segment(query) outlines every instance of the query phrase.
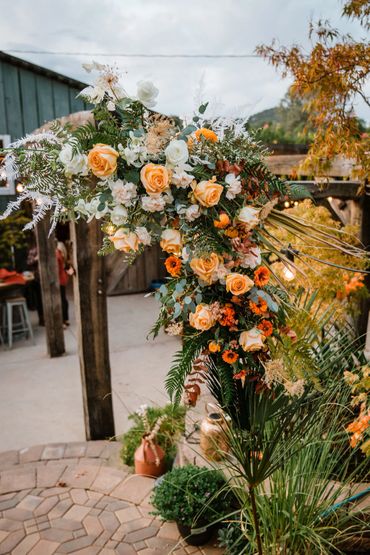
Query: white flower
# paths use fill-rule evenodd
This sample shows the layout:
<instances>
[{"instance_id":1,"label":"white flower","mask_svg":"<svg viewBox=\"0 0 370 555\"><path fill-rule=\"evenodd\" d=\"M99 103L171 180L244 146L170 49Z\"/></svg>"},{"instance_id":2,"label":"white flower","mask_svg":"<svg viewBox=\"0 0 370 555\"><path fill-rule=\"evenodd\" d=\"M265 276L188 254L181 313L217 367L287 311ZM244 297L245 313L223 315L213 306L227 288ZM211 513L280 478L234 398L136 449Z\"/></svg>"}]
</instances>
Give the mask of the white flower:
<instances>
[{"instance_id":1,"label":"white flower","mask_svg":"<svg viewBox=\"0 0 370 555\"><path fill-rule=\"evenodd\" d=\"M86 202L82 199L80 199L75 207L75 211L80 214L84 215L88 217L87 221L90 222L94 217L99 220L109 211L109 206L105 203L103 209L98 209L101 203L100 198L95 196L90 202Z\"/></svg>"},{"instance_id":2,"label":"white flower","mask_svg":"<svg viewBox=\"0 0 370 555\"><path fill-rule=\"evenodd\" d=\"M59 154L59 159L65 167L67 173L74 174L87 175L88 171L87 156L82 154L73 154L73 146L67 142L62 148Z\"/></svg>"},{"instance_id":3,"label":"white flower","mask_svg":"<svg viewBox=\"0 0 370 555\"><path fill-rule=\"evenodd\" d=\"M246 228L249 230L253 229L259 223L259 219L258 217L260 210L254 208L250 206L246 206L242 208L237 217L237 220L242 223L245 224Z\"/></svg>"},{"instance_id":4,"label":"white flower","mask_svg":"<svg viewBox=\"0 0 370 555\"><path fill-rule=\"evenodd\" d=\"M234 173L229 173L225 178L225 182L227 183L227 187L226 198L230 200L233 200L241 191L242 186L240 180L240 176L236 177Z\"/></svg>"},{"instance_id":5,"label":"white flower","mask_svg":"<svg viewBox=\"0 0 370 555\"><path fill-rule=\"evenodd\" d=\"M151 239L152 239L150 234L146 228L147 227L136 227L135 232L138 237L140 242L145 245L150 245L151 243Z\"/></svg>"},{"instance_id":6,"label":"white flower","mask_svg":"<svg viewBox=\"0 0 370 555\"><path fill-rule=\"evenodd\" d=\"M220 264L212 277L213 279L213 281L220 281L221 284L225 284L226 282L226 277L230 272L230 270L226 268L223 264Z\"/></svg>"},{"instance_id":7,"label":"white flower","mask_svg":"<svg viewBox=\"0 0 370 555\"><path fill-rule=\"evenodd\" d=\"M172 204L174 200L174 198L170 190L165 193L164 194L163 196L165 200L166 205L167 204Z\"/></svg>"},{"instance_id":8,"label":"white flower","mask_svg":"<svg viewBox=\"0 0 370 555\"><path fill-rule=\"evenodd\" d=\"M165 150L165 154L167 163L171 166L175 167L176 166L181 166L187 162L189 155L187 144L184 140L172 140L168 145Z\"/></svg>"},{"instance_id":9,"label":"white flower","mask_svg":"<svg viewBox=\"0 0 370 555\"><path fill-rule=\"evenodd\" d=\"M127 211L125 207L121 205L116 205L113 209L110 216L113 224L118 226L123 224L126 223L128 215Z\"/></svg>"},{"instance_id":10,"label":"white flower","mask_svg":"<svg viewBox=\"0 0 370 555\"><path fill-rule=\"evenodd\" d=\"M92 103L95 104L101 103L105 95L105 89L99 86L87 86L80 92L78 96L82 96Z\"/></svg>"},{"instance_id":11,"label":"white flower","mask_svg":"<svg viewBox=\"0 0 370 555\"><path fill-rule=\"evenodd\" d=\"M166 203L165 198L161 195L160 195L156 197L150 196L145 196L141 197L142 207L145 211L152 212L162 211L164 208Z\"/></svg>"},{"instance_id":12,"label":"white flower","mask_svg":"<svg viewBox=\"0 0 370 555\"><path fill-rule=\"evenodd\" d=\"M190 222L194 221L195 220L202 215L201 214L200 206L195 204L188 207L185 211L185 219Z\"/></svg>"},{"instance_id":13,"label":"white flower","mask_svg":"<svg viewBox=\"0 0 370 555\"><path fill-rule=\"evenodd\" d=\"M115 109L115 103L112 101L108 101L107 105L107 109L110 111L114 111Z\"/></svg>"},{"instance_id":14,"label":"white flower","mask_svg":"<svg viewBox=\"0 0 370 555\"><path fill-rule=\"evenodd\" d=\"M194 176L190 174L189 174L181 168L177 167L172 175L171 183L180 188L185 188L189 186L192 182L194 180Z\"/></svg>"},{"instance_id":15,"label":"white flower","mask_svg":"<svg viewBox=\"0 0 370 555\"><path fill-rule=\"evenodd\" d=\"M137 196L137 188L135 184L130 182L125 182L119 179L113 182L110 180L109 185L112 191L112 195L114 199L118 204L122 204L127 207L132 206Z\"/></svg>"},{"instance_id":16,"label":"white flower","mask_svg":"<svg viewBox=\"0 0 370 555\"><path fill-rule=\"evenodd\" d=\"M187 247L183 247L181 254L181 257L185 263L188 262L188 261L190 257L190 253Z\"/></svg>"},{"instance_id":17,"label":"white flower","mask_svg":"<svg viewBox=\"0 0 370 555\"><path fill-rule=\"evenodd\" d=\"M146 162L148 155L148 151L145 144L146 136L144 135L136 136L131 130L129 134L130 140L124 149L122 145L118 145L118 149L121 155L126 161L128 165L132 165L136 167L140 167Z\"/></svg>"},{"instance_id":18,"label":"white flower","mask_svg":"<svg viewBox=\"0 0 370 555\"><path fill-rule=\"evenodd\" d=\"M256 267L261 264L262 259L261 258L261 252L259 248L260 247L253 247L248 254L241 254L242 260L240 264L242 268L249 268L253 269Z\"/></svg>"},{"instance_id":19,"label":"white flower","mask_svg":"<svg viewBox=\"0 0 370 555\"><path fill-rule=\"evenodd\" d=\"M159 92L158 90L151 81L146 81L142 80L137 83L137 97L146 108L153 108L156 104L156 98Z\"/></svg>"}]
</instances>

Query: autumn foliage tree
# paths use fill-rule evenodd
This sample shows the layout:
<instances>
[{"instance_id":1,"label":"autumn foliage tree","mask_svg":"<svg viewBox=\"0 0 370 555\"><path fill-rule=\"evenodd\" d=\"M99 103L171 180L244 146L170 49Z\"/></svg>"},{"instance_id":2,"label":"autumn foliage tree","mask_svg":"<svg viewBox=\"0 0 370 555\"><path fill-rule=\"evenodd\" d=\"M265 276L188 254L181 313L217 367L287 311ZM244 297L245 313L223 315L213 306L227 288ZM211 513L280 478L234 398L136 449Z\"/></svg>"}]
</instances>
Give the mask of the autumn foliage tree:
<instances>
[{"instance_id":1,"label":"autumn foliage tree","mask_svg":"<svg viewBox=\"0 0 370 555\"><path fill-rule=\"evenodd\" d=\"M301 46L275 48L274 42L271 46L262 45L257 47L257 52L282 72L283 77L292 76L294 80L290 91L292 95L301 99L308 116L308 125L315 130L310 148L303 165L314 175L322 174L335 156L340 155L353 160L353 175L365 183L370 174L370 140L368 134L363 133L360 122L355 112L355 104L360 98L370 107L370 101L365 92L365 85L370 73L370 43L365 41L357 41L349 34L344 35L330 25L328 20L310 24L309 35L312 42L312 49L307 55ZM358 20L365 32L370 29L370 4L368 0L349 0L343 6L342 17Z\"/></svg>"}]
</instances>

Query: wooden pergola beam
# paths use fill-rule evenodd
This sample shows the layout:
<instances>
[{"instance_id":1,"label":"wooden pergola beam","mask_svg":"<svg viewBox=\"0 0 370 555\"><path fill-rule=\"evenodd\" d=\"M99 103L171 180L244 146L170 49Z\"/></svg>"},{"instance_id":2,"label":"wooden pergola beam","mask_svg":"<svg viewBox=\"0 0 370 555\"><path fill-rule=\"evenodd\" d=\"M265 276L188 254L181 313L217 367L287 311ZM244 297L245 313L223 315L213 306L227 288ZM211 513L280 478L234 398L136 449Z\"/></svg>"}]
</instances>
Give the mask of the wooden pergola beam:
<instances>
[{"instance_id":1,"label":"wooden pergola beam","mask_svg":"<svg viewBox=\"0 0 370 555\"><path fill-rule=\"evenodd\" d=\"M102 244L102 233L99 222L95 219L88 223L82 220L70 224L73 251L75 275L74 280L74 298L82 388L86 439L93 440L112 438L115 434L113 412L108 333L108 327L104 257L97 254Z\"/></svg>"},{"instance_id":2,"label":"wooden pergola beam","mask_svg":"<svg viewBox=\"0 0 370 555\"><path fill-rule=\"evenodd\" d=\"M63 323L60 288L56 255L56 241L54 233L49 235L50 225L50 217L46 216L36 225L36 232L37 248L39 263L38 262L41 285L41 292L46 335L47 350L50 357L57 357L65 354L65 348Z\"/></svg>"},{"instance_id":3,"label":"wooden pergola beam","mask_svg":"<svg viewBox=\"0 0 370 555\"><path fill-rule=\"evenodd\" d=\"M320 183L316 181L292 180L287 183L300 185L304 186L313 197L317 199L324 199L330 197L346 200L359 200L361 197L357 194L360 186L359 182L353 181L331 180L326 183Z\"/></svg>"}]
</instances>

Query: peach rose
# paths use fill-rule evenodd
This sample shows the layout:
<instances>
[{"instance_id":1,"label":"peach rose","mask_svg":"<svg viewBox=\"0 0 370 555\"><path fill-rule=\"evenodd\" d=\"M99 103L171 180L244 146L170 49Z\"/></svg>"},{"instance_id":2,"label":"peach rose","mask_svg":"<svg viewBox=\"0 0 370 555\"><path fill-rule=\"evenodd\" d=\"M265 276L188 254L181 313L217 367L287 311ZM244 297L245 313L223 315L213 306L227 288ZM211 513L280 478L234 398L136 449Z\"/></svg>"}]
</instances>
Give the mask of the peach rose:
<instances>
[{"instance_id":1,"label":"peach rose","mask_svg":"<svg viewBox=\"0 0 370 555\"><path fill-rule=\"evenodd\" d=\"M164 251L177 256L181 255L183 245L182 244L182 239L181 235L179 231L174 229L166 229L162 232L161 237L160 246Z\"/></svg>"},{"instance_id":2,"label":"peach rose","mask_svg":"<svg viewBox=\"0 0 370 555\"><path fill-rule=\"evenodd\" d=\"M117 158L119 157L119 153L113 148L107 145L98 143L89 152L87 159L88 165L94 175L101 178L108 177L113 174L116 170L117 166Z\"/></svg>"},{"instance_id":3,"label":"peach rose","mask_svg":"<svg viewBox=\"0 0 370 555\"><path fill-rule=\"evenodd\" d=\"M261 350L264 346L264 342L266 338L258 328L253 328L250 330L242 332L239 338L239 343L244 351L249 352L253 352Z\"/></svg>"},{"instance_id":4,"label":"peach rose","mask_svg":"<svg viewBox=\"0 0 370 555\"><path fill-rule=\"evenodd\" d=\"M223 186L214 182L210 180L211 181L202 181L194 186L193 191L195 197L200 204L206 207L211 207L217 205L220 199L221 195L223 191Z\"/></svg>"},{"instance_id":5,"label":"peach rose","mask_svg":"<svg viewBox=\"0 0 370 555\"><path fill-rule=\"evenodd\" d=\"M168 171L166 167L156 164L150 163L142 167L140 174L141 180L148 194L153 196L158 195L165 191L169 188L170 176Z\"/></svg>"},{"instance_id":6,"label":"peach rose","mask_svg":"<svg viewBox=\"0 0 370 555\"><path fill-rule=\"evenodd\" d=\"M254 282L247 276L243 274L237 273L231 273L226 276L226 290L236 296L242 295L250 290L254 286Z\"/></svg>"},{"instance_id":7,"label":"peach rose","mask_svg":"<svg viewBox=\"0 0 370 555\"><path fill-rule=\"evenodd\" d=\"M127 229L119 228L112 237L110 235L110 240L114 243L114 247L118 250L128 253L134 251L138 251L139 247L139 239L136 233L128 231Z\"/></svg>"},{"instance_id":8,"label":"peach rose","mask_svg":"<svg viewBox=\"0 0 370 555\"><path fill-rule=\"evenodd\" d=\"M189 318L189 322L191 326L198 330L203 331L209 330L216 322L210 306L206 304L198 304L194 313L190 313Z\"/></svg>"},{"instance_id":9,"label":"peach rose","mask_svg":"<svg viewBox=\"0 0 370 555\"><path fill-rule=\"evenodd\" d=\"M212 253L208 256L197 258L193 258L190 263L190 266L194 273L206 283L209 285L218 279L216 274L220 264L220 257L216 253Z\"/></svg>"}]
</instances>

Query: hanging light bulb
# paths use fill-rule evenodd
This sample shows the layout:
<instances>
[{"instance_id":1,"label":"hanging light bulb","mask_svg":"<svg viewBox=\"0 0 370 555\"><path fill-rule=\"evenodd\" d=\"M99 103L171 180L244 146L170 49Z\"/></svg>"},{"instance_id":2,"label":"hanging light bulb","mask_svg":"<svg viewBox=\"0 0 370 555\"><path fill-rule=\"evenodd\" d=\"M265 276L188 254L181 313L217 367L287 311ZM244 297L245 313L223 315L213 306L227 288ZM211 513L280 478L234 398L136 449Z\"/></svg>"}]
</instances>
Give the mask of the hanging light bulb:
<instances>
[{"instance_id":1,"label":"hanging light bulb","mask_svg":"<svg viewBox=\"0 0 370 555\"><path fill-rule=\"evenodd\" d=\"M296 270L295 272L294 268L290 268L286 266L284 266L284 268L282 272L283 276L284 279L289 282L293 280L296 276Z\"/></svg>"},{"instance_id":2,"label":"hanging light bulb","mask_svg":"<svg viewBox=\"0 0 370 555\"><path fill-rule=\"evenodd\" d=\"M16 191L19 193L22 193L24 191L24 187L22 183L18 183L16 187Z\"/></svg>"},{"instance_id":3,"label":"hanging light bulb","mask_svg":"<svg viewBox=\"0 0 370 555\"><path fill-rule=\"evenodd\" d=\"M291 207L290 206L290 202L289 201L285 201L284 203L284 207L287 208Z\"/></svg>"},{"instance_id":4,"label":"hanging light bulb","mask_svg":"<svg viewBox=\"0 0 370 555\"><path fill-rule=\"evenodd\" d=\"M298 201L294 201L294 206L298 206L299 204L299 202Z\"/></svg>"},{"instance_id":5,"label":"hanging light bulb","mask_svg":"<svg viewBox=\"0 0 370 555\"><path fill-rule=\"evenodd\" d=\"M334 198L330 196L328 197L327 198L328 202L331 202L333 199Z\"/></svg>"}]
</instances>

